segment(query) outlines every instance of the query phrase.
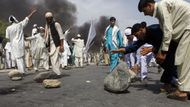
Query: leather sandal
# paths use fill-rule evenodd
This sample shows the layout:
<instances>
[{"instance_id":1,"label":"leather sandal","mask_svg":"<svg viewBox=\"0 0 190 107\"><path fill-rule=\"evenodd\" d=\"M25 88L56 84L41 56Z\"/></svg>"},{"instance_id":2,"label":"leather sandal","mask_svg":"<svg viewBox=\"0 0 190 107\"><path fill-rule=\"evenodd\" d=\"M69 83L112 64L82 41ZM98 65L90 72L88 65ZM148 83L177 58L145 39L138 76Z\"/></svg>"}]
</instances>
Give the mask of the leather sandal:
<instances>
[{"instance_id":1,"label":"leather sandal","mask_svg":"<svg viewBox=\"0 0 190 107\"><path fill-rule=\"evenodd\" d=\"M170 94L166 97L168 98L177 100L181 101L185 101L184 102L188 100L188 96L182 96L178 95L181 93L174 92Z\"/></svg>"}]
</instances>

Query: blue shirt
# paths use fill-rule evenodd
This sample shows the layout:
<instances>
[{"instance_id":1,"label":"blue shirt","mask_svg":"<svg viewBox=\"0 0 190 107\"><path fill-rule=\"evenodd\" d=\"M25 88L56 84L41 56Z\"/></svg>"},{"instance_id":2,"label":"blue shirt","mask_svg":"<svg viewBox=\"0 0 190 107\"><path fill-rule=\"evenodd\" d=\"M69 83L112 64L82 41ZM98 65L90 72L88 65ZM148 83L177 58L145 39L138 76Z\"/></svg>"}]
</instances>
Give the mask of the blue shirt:
<instances>
[{"instance_id":1,"label":"blue shirt","mask_svg":"<svg viewBox=\"0 0 190 107\"><path fill-rule=\"evenodd\" d=\"M110 28L107 30L106 40L107 38L106 43L106 48L110 49L110 46L112 46L112 32L113 28L112 27L108 27Z\"/></svg>"},{"instance_id":2,"label":"blue shirt","mask_svg":"<svg viewBox=\"0 0 190 107\"><path fill-rule=\"evenodd\" d=\"M109 27L106 33L106 38L105 47L109 50L113 50L118 48L123 47L123 38L120 31L117 32L117 44L116 42L117 47L115 47L113 43L112 36L113 28L111 27Z\"/></svg>"}]
</instances>

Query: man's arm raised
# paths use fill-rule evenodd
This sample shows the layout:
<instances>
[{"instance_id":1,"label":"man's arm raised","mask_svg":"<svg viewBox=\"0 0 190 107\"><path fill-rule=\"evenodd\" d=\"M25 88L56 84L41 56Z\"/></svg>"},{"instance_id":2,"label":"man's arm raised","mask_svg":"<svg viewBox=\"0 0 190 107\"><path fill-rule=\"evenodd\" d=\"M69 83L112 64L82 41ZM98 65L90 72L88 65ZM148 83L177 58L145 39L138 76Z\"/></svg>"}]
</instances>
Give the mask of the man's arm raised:
<instances>
[{"instance_id":1,"label":"man's arm raised","mask_svg":"<svg viewBox=\"0 0 190 107\"><path fill-rule=\"evenodd\" d=\"M30 19L37 10L35 9L31 11L31 12L27 17Z\"/></svg>"}]
</instances>

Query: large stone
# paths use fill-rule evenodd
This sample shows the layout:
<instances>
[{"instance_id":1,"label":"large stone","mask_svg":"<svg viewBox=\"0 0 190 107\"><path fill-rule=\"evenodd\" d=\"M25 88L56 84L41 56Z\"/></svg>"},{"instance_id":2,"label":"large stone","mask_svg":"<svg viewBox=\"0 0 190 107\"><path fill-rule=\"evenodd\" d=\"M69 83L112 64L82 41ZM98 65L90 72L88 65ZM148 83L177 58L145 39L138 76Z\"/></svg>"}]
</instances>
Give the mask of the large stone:
<instances>
[{"instance_id":1,"label":"large stone","mask_svg":"<svg viewBox=\"0 0 190 107\"><path fill-rule=\"evenodd\" d=\"M22 77L12 77L11 80L13 81L17 81L22 80Z\"/></svg>"},{"instance_id":2,"label":"large stone","mask_svg":"<svg viewBox=\"0 0 190 107\"><path fill-rule=\"evenodd\" d=\"M46 88L57 88L61 86L61 82L59 80L53 79L46 79L44 80L43 81L43 86Z\"/></svg>"},{"instance_id":3,"label":"large stone","mask_svg":"<svg viewBox=\"0 0 190 107\"><path fill-rule=\"evenodd\" d=\"M8 75L10 78L15 77L22 77L22 74L17 70L13 70L9 72Z\"/></svg>"},{"instance_id":4,"label":"large stone","mask_svg":"<svg viewBox=\"0 0 190 107\"><path fill-rule=\"evenodd\" d=\"M17 70L13 70L9 72L8 75L12 81L17 81L22 80L22 76L24 76Z\"/></svg>"},{"instance_id":5,"label":"large stone","mask_svg":"<svg viewBox=\"0 0 190 107\"><path fill-rule=\"evenodd\" d=\"M129 88L131 81L131 77L132 77L129 71L127 63L123 62L120 62L114 70L109 74L108 74L104 80L104 86L105 90L109 90L108 91L116 93L127 92L128 87Z\"/></svg>"},{"instance_id":6,"label":"large stone","mask_svg":"<svg viewBox=\"0 0 190 107\"><path fill-rule=\"evenodd\" d=\"M49 79L55 79L60 78L60 75L58 75L53 72L42 72L38 74L34 77L34 81L39 82L37 83L41 83L44 81L42 80Z\"/></svg>"}]
</instances>

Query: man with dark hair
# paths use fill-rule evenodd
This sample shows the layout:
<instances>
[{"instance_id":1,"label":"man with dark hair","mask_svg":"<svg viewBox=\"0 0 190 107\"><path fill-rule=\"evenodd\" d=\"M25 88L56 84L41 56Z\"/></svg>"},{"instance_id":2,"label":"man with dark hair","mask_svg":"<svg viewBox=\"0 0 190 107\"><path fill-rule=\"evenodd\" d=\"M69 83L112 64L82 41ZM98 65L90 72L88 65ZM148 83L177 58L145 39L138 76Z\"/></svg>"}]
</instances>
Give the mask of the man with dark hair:
<instances>
[{"instance_id":1,"label":"man with dark hair","mask_svg":"<svg viewBox=\"0 0 190 107\"><path fill-rule=\"evenodd\" d=\"M114 17L110 17L110 21L116 21L116 18Z\"/></svg>"},{"instance_id":2,"label":"man with dark hair","mask_svg":"<svg viewBox=\"0 0 190 107\"><path fill-rule=\"evenodd\" d=\"M146 7L148 3L155 3L155 1L153 0L140 0L139 4L138 5L138 9L141 13L143 10L142 11L143 7Z\"/></svg>"},{"instance_id":3,"label":"man with dark hair","mask_svg":"<svg viewBox=\"0 0 190 107\"><path fill-rule=\"evenodd\" d=\"M147 43L152 45L154 47L142 47L140 52L142 56L141 59L145 59L144 56L147 56L148 53L152 52L156 55L157 54L160 47L163 35L163 33L161 30L159 25L157 24L146 26L146 23L144 22L140 23L138 23L133 25L132 30L132 34L133 34L139 39L136 42L130 45L129 45L125 48L121 48L117 50L113 50L112 52L118 52L129 53L137 51L137 49L146 44ZM170 91L175 88L176 87L174 87L176 83L175 80L177 78L177 74L176 70L177 70L176 66L174 66L174 58L177 45L177 43L172 42L172 44L169 48L169 55L167 55L166 60L160 65L163 67L164 71L161 78L161 82L165 83L164 84L160 89L162 91L172 92ZM142 61L141 62L141 67L145 64L147 64ZM145 69L142 68L141 70L145 72L147 71L145 67L144 67Z\"/></svg>"},{"instance_id":4,"label":"man with dark hair","mask_svg":"<svg viewBox=\"0 0 190 107\"><path fill-rule=\"evenodd\" d=\"M110 51L113 50L118 49L118 48L123 46L123 39L120 31L118 27L115 25L116 19L115 17L111 17L110 20L110 25L106 28L105 35L105 46L107 51L108 51L110 58L110 72L112 72L114 68L118 65L119 61L119 58L123 55L119 54L114 54Z\"/></svg>"},{"instance_id":5,"label":"man with dark hair","mask_svg":"<svg viewBox=\"0 0 190 107\"><path fill-rule=\"evenodd\" d=\"M158 19L164 34L162 41L161 46L157 55L157 62L162 63L165 59L168 52L169 47L171 44L171 40L172 40L178 43L177 49L175 55L175 65L177 65L178 69L178 90L173 93L169 94L168 97L169 98L185 101L188 99L187 95L190 90L190 65L189 67L190 59L190 53L189 55L190 49L190 4L187 2L183 0L163 0L159 2L155 3L150 0L140 0L139 5L138 7L140 12L144 12L144 15L154 16Z\"/></svg>"}]
</instances>

